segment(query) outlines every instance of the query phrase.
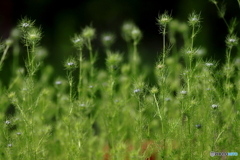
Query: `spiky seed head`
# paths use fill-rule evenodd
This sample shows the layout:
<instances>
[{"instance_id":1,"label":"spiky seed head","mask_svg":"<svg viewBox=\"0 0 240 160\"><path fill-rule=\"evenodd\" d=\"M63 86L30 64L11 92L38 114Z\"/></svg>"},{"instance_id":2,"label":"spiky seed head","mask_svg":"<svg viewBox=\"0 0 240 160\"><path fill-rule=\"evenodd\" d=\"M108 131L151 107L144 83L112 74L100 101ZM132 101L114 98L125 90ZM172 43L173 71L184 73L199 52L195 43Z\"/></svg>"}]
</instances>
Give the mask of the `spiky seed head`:
<instances>
[{"instance_id":1,"label":"spiky seed head","mask_svg":"<svg viewBox=\"0 0 240 160\"><path fill-rule=\"evenodd\" d=\"M198 15L195 11L189 15L188 20L189 26L200 26L201 19L200 12Z\"/></svg>"},{"instance_id":2,"label":"spiky seed head","mask_svg":"<svg viewBox=\"0 0 240 160\"><path fill-rule=\"evenodd\" d=\"M158 15L157 22L157 24L161 27L166 27L167 23L168 25L170 21L171 23L172 18L170 14L169 15L167 11L165 11L162 15Z\"/></svg>"},{"instance_id":3,"label":"spiky seed head","mask_svg":"<svg viewBox=\"0 0 240 160\"><path fill-rule=\"evenodd\" d=\"M73 70L77 68L78 67L76 59L73 57L69 57L71 58L68 58L64 65L67 70Z\"/></svg>"},{"instance_id":4,"label":"spiky seed head","mask_svg":"<svg viewBox=\"0 0 240 160\"><path fill-rule=\"evenodd\" d=\"M234 34L230 35L229 34L226 38L226 42L225 40L226 45L230 48L234 46L237 46L238 44L238 42L239 38Z\"/></svg>"},{"instance_id":5,"label":"spiky seed head","mask_svg":"<svg viewBox=\"0 0 240 160\"><path fill-rule=\"evenodd\" d=\"M75 34L73 38L71 40L74 46L75 47L79 49L82 49L84 45L84 38L80 35Z\"/></svg>"},{"instance_id":6,"label":"spiky seed head","mask_svg":"<svg viewBox=\"0 0 240 160\"><path fill-rule=\"evenodd\" d=\"M35 21L28 18L29 17L25 17L23 18L19 21L18 28L22 31L24 32L33 27L35 23Z\"/></svg>"},{"instance_id":7,"label":"spiky seed head","mask_svg":"<svg viewBox=\"0 0 240 160\"><path fill-rule=\"evenodd\" d=\"M25 32L24 31L23 37L25 46L26 45L37 45L39 41L40 41L42 37L42 33L40 28L33 27L31 28ZM25 43L26 42L28 43Z\"/></svg>"}]
</instances>

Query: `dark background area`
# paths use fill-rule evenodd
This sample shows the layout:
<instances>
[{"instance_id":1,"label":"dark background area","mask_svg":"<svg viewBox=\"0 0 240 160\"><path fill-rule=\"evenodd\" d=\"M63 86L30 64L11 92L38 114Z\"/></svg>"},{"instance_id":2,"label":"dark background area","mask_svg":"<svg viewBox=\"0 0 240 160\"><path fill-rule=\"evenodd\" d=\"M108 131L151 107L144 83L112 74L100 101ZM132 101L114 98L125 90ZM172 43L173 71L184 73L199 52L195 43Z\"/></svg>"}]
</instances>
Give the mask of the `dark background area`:
<instances>
[{"instance_id":1,"label":"dark background area","mask_svg":"<svg viewBox=\"0 0 240 160\"><path fill-rule=\"evenodd\" d=\"M163 1L149 0L82 0L74 1L70 0L66 1L46 0L0 0L0 36L2 40L6 39L9 35L11 31L22 17L27 16L36 21L36 26L41 26L44 36L40 44L46 47L49 53L48 57L45 61L46 64L53 64L54 68L62 74L64 69L62 64L65 58L76 52L73 48L70 39L74 34L81 32L81 29L90 24L96 29L97 36L93 43L93 48L98 51L99 57L104 57L104 52L99 40L100 35L105 32L111 32L116 33L117 37L116 43L112 49L125 53L127 50L126 45L121 37L120 28L124 21L131 20L143 31L143 38L139 46L139 52L146 63L152 65L157 61L157 56L161 51L161 44L162 37L159 33L156 21L158 14L162 14L165 10L169 11L172 15L172 17L181 21L187 21L188 16L192 11L201 12L202 20L202 29L196 40L195 46L200 46L207 49L207 56L218 61L224 60L225 48L225 38L227 34L227 29L222 19L218 18L217 10L215 6L207 0L167 0ZM227 7L226 18L228 22L233 17L238 16L240 10L236 0L231 0L226 2Z\"/></svg>"}]
</instances>

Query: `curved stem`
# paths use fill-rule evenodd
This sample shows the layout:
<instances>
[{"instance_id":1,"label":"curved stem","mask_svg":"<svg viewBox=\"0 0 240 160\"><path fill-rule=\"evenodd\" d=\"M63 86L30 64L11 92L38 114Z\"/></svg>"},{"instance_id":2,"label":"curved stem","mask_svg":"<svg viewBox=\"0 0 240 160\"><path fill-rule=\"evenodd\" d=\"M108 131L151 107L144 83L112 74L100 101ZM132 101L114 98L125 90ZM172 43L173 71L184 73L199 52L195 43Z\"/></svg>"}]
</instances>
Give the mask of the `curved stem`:
<instances>
[{"instance_id":1,"label":"curved stem","mask_svg":"<svg viewBox=\"0 0 240 160\"><path fill-rule=\"evenodd\" d=\"M4 51L4 52L0 61L0 69L1 71L3 61L4 61L6 54L10 46L8 44L7 46Z\"/></svg>"}]
</instances>

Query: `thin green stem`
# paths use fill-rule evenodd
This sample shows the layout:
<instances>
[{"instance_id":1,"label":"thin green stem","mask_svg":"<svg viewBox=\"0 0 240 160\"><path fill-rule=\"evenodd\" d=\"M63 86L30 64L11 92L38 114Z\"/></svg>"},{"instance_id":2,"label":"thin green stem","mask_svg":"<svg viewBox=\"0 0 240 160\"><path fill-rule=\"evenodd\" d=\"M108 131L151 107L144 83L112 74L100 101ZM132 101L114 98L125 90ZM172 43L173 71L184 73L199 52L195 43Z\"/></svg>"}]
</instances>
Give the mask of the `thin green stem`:
<instances>
[{"instance_id":1,"label":"thin green stem","mask_svg":"<svg viewBox=\"0 0 240 160\"><path fill-rule=\"evenodd\" d=\"M90 62L91 66L90 75L92 79L93 76L93 70L94 62L92 48L91 43L91 39L87 39L87 46L89 51L90 57Z\"/></svg>"},{"instance_id":2,"label":"thin green stem","mask_svg":"<svg viewBox=\"0 0 240 160\"><path fill-rule=\"evenodd\" d=\"M87 40L88 46L88 48L90 56L90 60L92 63L93 59L93 55L92 51L91 40L89 39Z\"/></svg>"},{"instance_id":3,"label":"thin green stem","mask_svg":"<svg viewBox=\"0 0 240 160\"><path fill-rule=\"evenodd\" d=\"M187 75L187 86L188 92L187 92L189 95L190 91L190 77L191 76Z\"/></svg>"},{"instance_id":4,"label":"thin green stem","mask_svg":"<svg viewBox=\"0 0 240 160\"><path fill-rule=\"evenodd\" d=\"M192 64L194 51L193 46L194 48L194 39L196 34L195 31L195 25L192 25L192 28L191 41L189 52L188 56L189 55L188 59L189 57L189 73L187 75L187 85L188 93L190 93L190 92L191 88L190 90L192 76L193 72L192 74Z\"/></svg>"},{"instance_id":5,"label":"thin green stem","mask_svg":"<svg viewBox=\"0 0 240 160\"><path fill-rule=\"evenodd\" d=\"M34 74L34 69L35 71L34 66L34 60L35 48L35 44L33 44L31 50L30 56L30 60L29 63L30 61L29 67L30 65L30 75L33 76Z\"/></svg>"},{"instance_id":6,"label":"thin green stem","mask_svg":"<svg viewBox=\"0 0 240 160\"><path fill-rule=\"evenodd\" d=\"M166 27L163 27L163 57L162 62L163 60L163 65L165 65L166 49L166 39L165 41L166 37L165 38L166 34Z\"/></svg>"},{"instance_id":7,"label":"thin green stem","mask_svg":"<svg viewBox=\"0 0 240 160\"><path fill-rule=\"evenodd\" d=\"M82 49L80 49L79 52L80 52L79 55L79 75L78 90L78 98L80 101L82 86L82 78L83 80L82 73L82 63L83 59L82 54Z\"/></svg>"},{"instance_id":8,"label":"thin green stem","mask_svg":"<svg viewBox=\"0 0 240 160\"><path fill-rule=\"evenodd\" d=\"M69 100L71 104L73 100L73 92L72 94L73 90L73 82L72 71L69 71L69 76L68 74L69 77L68 78L70 90L69 93Z\"/></svg>"},{"instance_id":9,"label":"thin green stem","mask_svg":"<svg viewBox=\"0 0 240 160\"><path fill-rule=\"evenodd\" d=\"M230 58L232 47L228 47L230 48L227 48L226 53L226 60L227 58L226 62L227 60L226 64L227 62L227 67L224 69L228 70L226 72L226 84L229 85L230 85L230 81L231 73L230 73L232 69L231 70L230 63ZM228 95L230 92L229 88L228 87L227 89Z\"/></svg>"},{"instance_id":10,"label":"thin green stem","mask_svg":"<svg viewBox=\"0 0 240 160\"><path fill-rule=\"evenodd\" d=\"M190 53L189 58L189 62L190 72L192 69L192 64L193 52L192 54L193 50L194 43L195 31L195 25L193 25L192 28L192 33L191 40Z\"/></svg>"},{"instance_id":11,"label":"thin green stem","mask_svg":"<svg viewBox=\"0 0 240 160\"><path fill-rule=\"evenodd\" d=\"M27 63L28 67L30 67L31 61L31 57L28 44L26 41L27 54L28 58L28 65ZM29 68L28 71L29 73Z\"/></svg>"},{"instance_id":12,"label":"thin green stem","mask_svg":"<svg viewBox=\"0 0 240 160\"><path fill-rule=\"evenodd\" d=\"M132 65L133 69L132 67L133 71L133 75L136 76L137 72L138 63L137 50L137 43L135 42L133 42L133 60Z\"/></svg>"},{"instance_id":13,"label":"thin green stem","mask_svg":"<svg viewBox=\"0 0 240 160\"><path fill-rule=\"evenodd\" d=\"M107 56L109 56L111 53L110 47L106 47L106 50L105 51Z\"/></svg>"},{"instance_id":14,"label":"thin green stem","mask_svg":"<svg viewBox=\"0 0 240 160\"><path fill-rule=\"evenodd\" d=\"M230 28L225 18L224 19L224 15L222 15L221 11L217 4L218 3L214 3L219 13L221 18L222 18L228 29L230 32Z\"/></svg>"},{"instance_id":15,"label":"thin green stem","mask_svg":"<svg viewBox=\"0 0 240 160\"><path fill-rule=\"evenodd\" d=\"M12 72L16 74L16 71L19 65L19 56L20 48L18 42L14 42L13 47L13 54L14 58L13 59Z\"/></svg>"},{"instance_id":16,"label":"thin green stem","mask_svg":"<svg viewBox=\"0 0 240 160\"><path fill-rule=\"evenodd\" d=\"M142 131L143 125L142 121L143 121L142 109L140 97L137 98L139 98L138 103L139 118L139 126L140 130L139 131L140 139L144 138L143 137L142 134L143 136Z\"/></svg>"},{"instance_id":17,"label":"thin green stem","mask_svg":"<svg viewBox=\"0 0 240 160\"><path fill-rule=\"evenodd\" d=\"M214 142L214 148L217 142L220 138L220 137L225 130L223 129L218 135Z\"/></svg>"},{"instance_id":18,"label":"thin green stem","mask_svg":"<svg viewBox=\"0 0 240 160\"><path fill-rule=\"evenodd\" d=\"M2 64L6 56L8 50L10 46L8 45L7 45L3 53L2 57L0 61L0 71L2 67Z\"/></svg>"},{"instance_id":19,"label":"thin green stem","mask_svg":"<svg viewBox=\"0 0 240 160\"><path fill-rule=\"evenodd\" d=\"M232 48L231 46L230 48L228 48L226 52L227 60L227 67L230 68L230 56Z\"/></svg>"},{"instance_id":20,"label":"thin green stem","mask_svg":"<svg viewBox=\"0 0 240 160\"><path fill-rule=\"evenodd\" d=\"M165 74L166 68L165 64L166 54L167 53L166 48L166 26L164 26L163 29L163 34L162 32L163 36L163 58L162 56L163 69L161 71L161 76L162 82L161 80L162 91L161 89L162 93L162 98L163 106L165 106L164 103L165 103L164 98L165 100L165 88L164 90L165 86Z\"/></svg>"},{"instance_id":21,"label":"thin green stem","mask_svg":"<svg viewBox=\"0 0 240 160\"><path fill-rule=\"evenodd\" d=\"M113 103L113 96L114 90L113 92L114 82L115 84L114 80L113 75L111 75L110 80L110 96Z\"/></svg>"},{"instance_id":22,"label":"thin green stem","mask_svg":"<svg viewBox=\"0 0 240 160\"><path fill-rule=\"evenodd\" d=\"M163 119L161 114L160 107L155 94L153 94L155 103L158 111L158 115L160 119L161 123L162 133L164 133L163 123Z\"/></svg>"}]
</instances>

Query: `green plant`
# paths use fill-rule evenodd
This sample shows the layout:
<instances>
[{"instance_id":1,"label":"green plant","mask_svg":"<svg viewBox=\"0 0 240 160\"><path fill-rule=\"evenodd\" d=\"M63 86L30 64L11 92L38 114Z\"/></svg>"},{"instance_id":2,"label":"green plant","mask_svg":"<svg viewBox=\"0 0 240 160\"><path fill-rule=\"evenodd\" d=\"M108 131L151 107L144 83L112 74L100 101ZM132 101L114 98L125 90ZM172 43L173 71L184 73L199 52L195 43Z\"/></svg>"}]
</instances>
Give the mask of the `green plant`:
<instances>
[{"instance_id":1,"label":"green plant","mask_svg":"<svg viewBox=\"0 0 240 160\"><path fill-rule=\"evenodd\" d=\"M74 35L70 40L76 52L75 56L71 55L64 60L63 66L66 72L66 77L53 77L55 69L50 65L41 65L44 58L38 56L38 51L45 49L39 45L42 37L42 29L35 27L35 21L25 17L19 23L18 28L13 32L21 34L12 34L10 38L0 44L1 55L0 66L0 75L4 70L3 63L9 53L14 52L12 70L10 81L7 85L0 78L0 124L1 130L0 159L22 159L26 160L41 159L97 159L101 160L120 159L209 159L210 151L221 152L237 151L239 143L240 76L239 50L234 48L238 46L237 24L238 20L234 18L229 24L225 18L225 8L219 6L217 0L210 0L216 7L228 30L228 34L225 39L226 49L226 61L222 64L212 59L207 60L198 54L204 50L196 41L201 27L200 23L202 19L200 13L192 12L185 22L180 22L166 12L158 15L157 22L162 39L162 49L153 69L156 82L152 84L148 82L149 73L148 68L141 59L141 51L138 47L143 36L139 27L132 22L125 22L122 27L122 38L126 41L128 48L128 57L124 57L123 52L113 51L112 48L117 36L108 31L100 36L106 58L104 69L97 66L97 53L92 41L96 40L96 29L90 26L83 28L81 32ZM26 50L26 56L19 54L18 45L19 37ZM25 66L21 66L19 55L25 57ZM184 41L177 48L180 36ZM237 51L236 58L232 55Z\"/></svg>"}]
</instances>

